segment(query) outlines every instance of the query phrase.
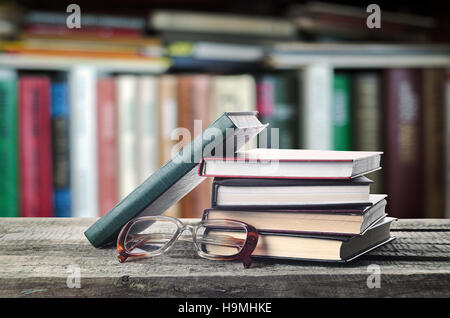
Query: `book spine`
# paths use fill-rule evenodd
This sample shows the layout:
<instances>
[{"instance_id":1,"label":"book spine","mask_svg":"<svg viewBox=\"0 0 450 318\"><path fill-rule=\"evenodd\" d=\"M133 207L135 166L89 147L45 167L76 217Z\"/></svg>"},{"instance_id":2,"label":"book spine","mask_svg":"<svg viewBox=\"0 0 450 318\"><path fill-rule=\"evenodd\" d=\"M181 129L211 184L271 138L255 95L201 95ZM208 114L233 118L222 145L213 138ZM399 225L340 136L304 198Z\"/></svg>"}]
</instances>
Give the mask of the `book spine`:
<instances>
[{"instance_id":1,"label":"book spine","mask_svg":"<svg viewBox=\"0 0 450 318\"><path fill-rule=\"evenodd\" d=\"M348 150L352 150L351 135L352 137L351 126L351 99L350 76L349 74L341 73L335 73L333 79L333 95L332 99L333 103L333 149L343 151Z\"/></svg>"},{"instance_id":2,"label":"book spine","mask_svg":"<svg viewBox=\"0 0 450 318\"><path fill-rule=\"evenodd\" d=\"M0 163L0 217L14 217L19 216L19 204L18 165L18 130L17 123L18 118L17 95L17 73L11 70L1 70L0 73Z\"/></svg>"},{"instance_id":3,"label":"book spine","mask_svg":"<svg viewBox=\"0 0 450 318\"><path fill-rule=\"evenodd\" d=\"M188 76L180 76L178 82L178 92L179 118L178 125L179 127L188 129L192 140L208 126L210 121L209 113L210 91L210 86L211 80L209 76L201 75ZM200 218L203 210L209 207L210 203L210 192L211 186L210 182L202 182L193 190L180 201L181 213L182 217L187 218ZM194 121L200 121L201 127L196 128ZM185 147L191 140L183 140Z\"/></svg>"},{"instance_id":4,"label":"book spine","mask_svg":"<svg viewBox=\"0 0 450 318\"><path fill-rule=\"evenodd\" d=\"M153 76L143 76L139 78L138 87L138 99L136 115L137 141L138 182L141 183L157 170L159 161L158 144L158 137L157 102L157 78Z\"/></svg>"},{"instance_id":5,"label":"book spine","mask_svg":"<svg viewBox=\"0 0 450 318\"><path fill-rule=\"evenodd\" d=\"M72 69L69 73L69 91L70 113L71 124L70 127L70 139L71 149L70 153L71 189L71 204L72 216L77 217L96 217L99 215L98 210L98 191L97 180L98 176L97 159L97 140L96 133L97 129L96 110L96 89L97 75L95 69L88 66L80 66Z\"/></svg>"},{"instance_id":6,"label":"book spine","mask_svg":"<svg viewBox=\"0 0 450 318\"><path fill-rule=\"evenodd\" d=\"M423 72L423 86L424 108L423 120L424 130L424 201L424 216L430 218L443 218L445 214L445 175L441 172L445 171L445 149L444 138L445 112L444 107L445 97L444 93L445 85L445 69L425 69Z\"/></svg>"},{"instance_id":7,"label":"book spine","mask_svg":"<svg viewBox=\"0 0 450 318\"><path fill-rule=\"evenodd\" d=\"M258 117L261 122L270 124L268 125L270 126L265 129L257 136L258 140L258 147L263 148L271 148L275 146L272 142L272 138L276 138L279 136L273 136L270 129L273 125L275 114L274 92L275 88L275 80L274 76L270 75L264 75L264 76L257 78L256 87L256 106L258 113Z\"/></svg>"},{"instance_id":8,"label":"book spine","mask_svg":"<svg viewBox=\"0 0 450 318\"><path fill-rule=\"evenodd\" d=\"M123 199L138 186L138 177L136 134L136 123L135 116L137 101L137 77L130 75L122 75L117 78L116 86L117 90L118 124L118 152L119 156L118 183L118 189L119 199Z\"/></svg>"},{"instance_id":9,"label":"book spine","mask_svg":"<svg viewBox=\"0 0 450 318\"><path fill-rule=\"evenodd\" d=\"M157 113L159 124L158 136L159 140L159 166L163 165L171 159L171 154L176 142L171 138L173 133L178 126L178 111L177 88L177 77L173 75L161 75L158 80L158 88ZM179 203L176 203L163 213L167 215L175 217L180 217L181 213Z\"/></svg>"},{"instance_id":10,"label":"book spine","mask_svg":"<svg viewBox=\"0 0 450 318\"><path fill-rule=\"evenodd\" d=\"M445 171L450 171L450 69L446 69L445 90L445 113L446 111L445 117L445 157ZM450 174L446 172L445 189L445 201L446 199L445 208L445 217L450 219Z\"/></svg>"},{"instance_id":11,"label":"book spine","mask_svg":"<svg viewBox=\"0 0 450 318\"><path fill-rule=\"evenodd\" d=\"M52 198L53 194L52 183L51 149L50 96L51 85L50 80L46 77L24 77L19 80L19 144L20 176L21 198L21 216L28 217L48 217L53 216L53 205Z\"/></svg>"},{"instance_id":12,"label":"book spine","mask_svg":"<svg viewBox=\"0 0 450 318\"><path fill-rule=\"evenodd\" d=\"M354 118L353 124L354 130L354 137L353 142L354 150L361 151L378 151L382 150L382 139L381 120L382 116L381 101L381 85L380 74L376 72L363 72L355 74L353 85L354 90L353 94L354 108L353 114ZM371 193L384 193L383 188L382 171L377 171L366 175L375 182L371 186Z\"/></svg>"},{"instance_id":13,"label":"book spine","mask_svg":"<svg viewBox=\"0 0 450 318\"><path fill-rule=\"evenodd\" d=\"M217 76L213 77L211 90L212 92L212 99L210 118L219 118L223 113L230 112L248 112L256 110L256 86L255 79L250 75L245 74L241 75L233 75ZM257 148L257 138L246 144L245 149Z\"/></svg>"},{"instance_id":14,"label":"book spine","mask_svg":"<svg viewBox=\"0 0 450 318\"><path fill-rule=\"evenodd\" d=\"M302 141L302 148L308 149L325 150L329 150L333 147L332 102L332 88L333 70L327 65L319 64L321 65L311 65L301 72L300 79L302 95L302 110L300 113L300 120L302 129L300 137Z\"/></svg>"},{"instance_id":15,"label":"book spine","mask_svg":"<svg viewBox=\"0 0 450 318\"><path fill-rule=\"evenodd\" d=\"M423 217L423 186L422 169L423 155L422 140L423 136L421 119L422 115L422 90L421 71L412 69L390 69L385 72L386 94L385 110L386 126L385 145L386 171L385 180L387 192L389 196L389 211L393 216L401 218L416 218Z\"/></svg>"},{"instance_id":16,"label":"book spine","mask_svg":"<svg viewBox=\"0 0 450 318\"><path fill-rule=\"evenodd\" d=\"M54 206L54 216L61 217L71 217L70 208L70 198L69 143L69 117L68 90L66 81L65 82L52 83L51 90L52 101L51 104L52 145L53 167Z\"/></svg>"},{"instance_id":17,"label":"book spine","mask_svg":"<svg viewBox=\"0 0 450 318\"><path fill-rule=\"evenodd\" d=\"M263 133L258 136L262 142L259 146L266 148L297 149L299 145L297 130L298 124L298 116L297 107L298 103L297 96L297 84L295 76L288 74L283 74L275 76L267 76L258 81L257 86L257 107L262 122L269 123L269 127Z\"/></svg>"},{"instance_id":18,"label":"book spine","mask_svg":"<svg viewBox=\"0 0 450 318\"><path fill-rule=\"evenodd\" d=\"M97 126L98 148L98 200L100 217L104 215L118 202L117 183L117 115L115 79L112 77L103 77L98 79L97 84Z\"/></svg>"}]
</instances>

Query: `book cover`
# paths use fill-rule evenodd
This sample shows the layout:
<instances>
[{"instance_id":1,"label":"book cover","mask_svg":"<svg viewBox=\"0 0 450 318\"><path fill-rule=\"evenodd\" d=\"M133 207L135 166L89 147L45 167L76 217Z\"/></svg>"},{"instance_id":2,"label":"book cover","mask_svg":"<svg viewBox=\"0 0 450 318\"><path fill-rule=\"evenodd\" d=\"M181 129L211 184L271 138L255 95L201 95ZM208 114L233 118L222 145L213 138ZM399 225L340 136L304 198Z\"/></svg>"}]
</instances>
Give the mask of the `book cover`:
<instances>
[{"instance_id":1,"label":"book cover","mask_svg":"<svg viewBox=\"0 0 450 318\"><path fill-rule=\"evenodd\" d=\"M121 75L116 78L117 100L118 138L118 189L119 199L123 199L139 184L138 179L137 144L136 145L137 138L136 127L137 95L138 81L137 76L131 75Z\"/></svg>"},{"instance_id":2,"label":"book cover","mask_svg":"<svg viewBox=\"0 0 450 318\"><path fill-rule=\"evenodd\" d=\"M19 209L18 158L18 129L17 125L18 117L17 92L17 73L12 70L5 70L0 70L0 153L2 160L0 160L0 217L14 217L19 216Z\"/></svg>"},{"instance_id":3,"label":"book cover","mask_svg":"<svg viewBox=\"0 0 450 318\"><path fill-rule=\"evenodd\" d=\"M71 190L71 206L72 216L77 217L98 217L98 197L97 134L97 113L96 109L97 103L97 74L95 68L88 66L79 66L72 69L69 73L69 92L70 114L70 162L71 182L70 186Z\"/></svg>"},{"instance_id":4,"label":"book cover","mask_svg":"<svg viewBox=\"0 0 450 318\"><path fill-rule=\"evenodd\" d=\"M52 137L53 189L54 187L54 216L61 217L71 217L70 187L69 136L69 112L68 89L67 82L63 81L52 82L51 91L51 115Z\"/></svg>"},{"instance_id":5,"label":"book cover","mask_svg":"<svg viewBox=\"0 0 450 318\"><path fill-rule=\"evenodd\" d=\"M21 205L20 209L22 217L49 217L53 216L53 187L51 145L51 121L50 117L51 97L51 86L50 79L45 76L22 76L19 81L19 151L20 173L20 198Z\"/></svg>"},{"instance_id":6,"label":"book cover","mask_svg":"<svg viewBox=\"0 0 450 318\"><path fill-rule=\"evenodd\" d=\"M352 133L351 110L351 81L350 74L344 73L335 73L333 79L333 95L332 99L333 105L333 150L352 150Z\"/></svg>"},{"instance_id":7,"label":"book cover","mask_svg":"<svg viewBox=\"0 0 450 318\"><path fill-rule=\"evenodd\" d=\"M445 139L444 135L445 123L445 69L423 69L423 92L424 104L423 123L424 145L424 168L423 172L424 180L424 216L430 218L443 218L445 214L445 174L442 172L445 171Z\"/></svg>"},{"instance_id":8,"label":"book cover","mask_svg":"<svg viewBox=\"0 0 450 318\"><path fill-rule=\"evenodd\" d=\"M382 115L381 84L380 74L377 72L359 72L355 74L353 84L353 114L354 118L353 123L354 130L353 137L353 142L354 150L361 151L378 151L383 149L382 140ZM382 171L376 171L367 176L375 182L371 188L372 193L383 193L383 188Z\"/></svg>"},{"instance_id":9,"label":"book cover","mask_svg":"<svg viewBox=\"0 0 450 318\"><path fill-rule=\"evenodd\" d=\"M211 78L207 75L183 75L178 77L178 127L187 129L193 139L199 134L210 124L210 117L209 115ZM207 180L200 184L183 198L180 202L181 216L185 218L199 218L203 210L209 207L210 201L211 181ZM180 146L183 147L191 140L182 139Z\"/></svg>"},{"instance_id":10,"label":"book cover","mask_svg":"<svg viewBox=\"0 0 450 318\"><path fill-rule=\"evenodd\" d=\"M116 94L115 77L100 77L97 82L97 127L98 149L98 193L99 215L102 216L108 212L118 201L118 190L117 177L118 160L117 137L117 113Z\"/></svg>"},{"instance_id":11,"label":"book cover","mask_svg":"<svg viewBox=\"0 0 450 318\"><path fill-rule=\"evenodd\" d=\"M299 143L297 129L299 124L297 86L297 77L292 74L285 73L278 75L266 75L258 77L256 85L257 91L257 108L261 121L269 124L269 127L258 136L258 141L259 147L268 148L294 149L299 147Z\"/></svg>"},{"instance_id":12,"label":"book cover","mask_svg":"<svg viewBox=\"0 0 450 318\"><path fill-rule=\"evenodd\" d=\"M225 146L225 152L235 152L243 146L246 140L253 139L264 127L256 117L256 112L241 112L239 113L225 113L211 124L204 132L196 137L175 156L160 168L85 232L86 237L96 248L114 242L121 228L131 219L138 216L161 214L206 179L198 175L198 165L204 154L210 153ZM243 134L248 137L236 138Z\"/></svg>"},{"instance_id":13,"label":"book cover","mask_svg":"<svg viewBox=\"0 0 450 318\"><path fill-rule=\"evenodd\" d=\"M423 111L422 80L421 71L416 69L390 69L385 72L384 80L386 84L385 117L386 126L385 135L385 164L386 174L384 174L385 188L389 197L389 210L391 215L401 218L418 218L423 217L423 141L422 115Z\"/></svg>"}]
</instances>

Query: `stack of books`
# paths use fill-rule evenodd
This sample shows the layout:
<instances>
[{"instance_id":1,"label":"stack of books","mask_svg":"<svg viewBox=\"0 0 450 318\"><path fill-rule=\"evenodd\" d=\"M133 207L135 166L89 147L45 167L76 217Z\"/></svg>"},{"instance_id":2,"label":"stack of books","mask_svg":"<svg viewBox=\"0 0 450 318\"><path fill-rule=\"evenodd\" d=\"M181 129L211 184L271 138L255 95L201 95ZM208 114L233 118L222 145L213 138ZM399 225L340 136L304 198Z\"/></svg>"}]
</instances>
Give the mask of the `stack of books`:
<instances>
[{"instance_id":1,"label":"stack of books","mask_svg":"<svg viewBox=\"0 0 450 318\"><path fill-rule=\"evenodd\" d=\"M295 149L266 149L258 148L239 152L232 158L205 157L200 166L200 175L215 177L212 187L212 208L204 210L203 219L231 219L243 221L256 227L259 233L259 240L253 255L264 257L326 261L349 261L393 239L390 234L390 224L394 219L386 216L386 195L370 193L371 180L363 175L380 169L381 152L299 150ZM221 247L209 247L217 250Z\"/></svg>"}]
</instances>

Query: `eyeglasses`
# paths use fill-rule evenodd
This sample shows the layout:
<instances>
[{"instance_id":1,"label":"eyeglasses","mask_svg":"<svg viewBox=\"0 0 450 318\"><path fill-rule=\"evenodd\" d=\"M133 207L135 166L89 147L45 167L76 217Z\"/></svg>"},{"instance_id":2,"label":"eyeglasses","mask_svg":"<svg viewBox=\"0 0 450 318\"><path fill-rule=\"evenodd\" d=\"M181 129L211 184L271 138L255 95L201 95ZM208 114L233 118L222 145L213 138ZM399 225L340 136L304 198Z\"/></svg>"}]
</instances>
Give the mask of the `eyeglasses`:
<instances>
[{"instance_id":1,"label":"eyeglasses","mask_svg":"<svg viewBox=\"0 0 450 318\"><path fill-rule=\"evenodd\" d=\"M117 240L118 258L120 262L124 262L130 257L138 258L158 256L166 252L173 246L176 241L193 241L196 252L201 257L212 260L241 260L247 269L251 264L251 260L250 256L257 244L258 238L258 233L254 227L245 223L234 220L204 220L200 222L192 224L186 224L175 218L167 216L147 216L134 219L128 222L122 229ZM183 234L186 230L190 232L189 235Z\"/></svg>"}]
</instances>

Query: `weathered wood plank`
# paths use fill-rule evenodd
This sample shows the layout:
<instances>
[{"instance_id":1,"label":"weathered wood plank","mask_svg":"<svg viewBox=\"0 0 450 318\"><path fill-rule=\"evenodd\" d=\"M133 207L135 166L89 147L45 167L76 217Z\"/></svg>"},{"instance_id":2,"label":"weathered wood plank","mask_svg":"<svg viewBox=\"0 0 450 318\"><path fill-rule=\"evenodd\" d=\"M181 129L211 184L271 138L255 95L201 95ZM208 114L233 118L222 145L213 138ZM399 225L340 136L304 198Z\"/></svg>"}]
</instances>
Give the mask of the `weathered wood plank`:
<instances>
[{"instance_id":1,"label":"weathered wood plank","mask_svg":"<svg viewBox=\"0 0 450 318\"><path fill-rule=\"evenodd\" d=\"M170 253L156 258L121 264L117 261L115 249L94 249L83 235L84 230L93 223L94 219L13 219L0 219L0 297L28 297L67 296L84 297L88 296L137 297L263 297L368 296L372 297L399 296L450 297L450 234L440 220L410 220L397 222L393 233L398 239L349 264L332 264L280 261L255 261L253 268L245 270L239 262L217 262L200 259L188 243L178 243ZM373 264L379 265L381 288L367 288L368 266ZM70 266L79 266L81 273L81 288L68 288L66 282L70 274Z\"/></svg>"}]
</instances>

